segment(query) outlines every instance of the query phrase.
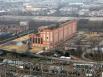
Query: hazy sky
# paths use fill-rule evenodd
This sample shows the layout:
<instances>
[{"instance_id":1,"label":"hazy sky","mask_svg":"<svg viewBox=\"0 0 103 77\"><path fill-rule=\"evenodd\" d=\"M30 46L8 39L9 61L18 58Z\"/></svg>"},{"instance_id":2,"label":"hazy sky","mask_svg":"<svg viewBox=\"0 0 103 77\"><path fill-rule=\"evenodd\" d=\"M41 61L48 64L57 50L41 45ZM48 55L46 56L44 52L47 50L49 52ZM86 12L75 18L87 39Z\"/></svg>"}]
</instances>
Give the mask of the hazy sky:
<instances>
[{"instance_id":1,"label":"hazy sky","mask_svg":"<svg viewBox=\"0 0 103 77\"><path fill-rule=\"evenodd\" d=\"M84 2L89 1L87 2L91 1L92 2L93 1L97 1L101 2L102 1L103 3L103 0L61 0L62 1L73 2ZM60 0L0 0L1 1L35 1L33 2L38 1L42 1L40 2L45 1L60 1Z\"/></svg>"}]
</instances>

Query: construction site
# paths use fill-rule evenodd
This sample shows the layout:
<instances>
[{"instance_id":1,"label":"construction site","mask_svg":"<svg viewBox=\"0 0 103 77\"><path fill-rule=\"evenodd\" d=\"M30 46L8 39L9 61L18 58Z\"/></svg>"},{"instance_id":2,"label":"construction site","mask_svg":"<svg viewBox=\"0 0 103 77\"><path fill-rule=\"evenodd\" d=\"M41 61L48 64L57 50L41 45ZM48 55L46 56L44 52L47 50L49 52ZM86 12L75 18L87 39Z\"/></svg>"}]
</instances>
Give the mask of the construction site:
<instances>
[{"instance_id":1,"label":"construction site","mask_svg":"<svg viewBox=\"0 0 103 77\"><path fill-rule=\"evenodd\" d=\"M0 77L103 77L103 0L0 0Z\"/></svg>"},{"instance_id":2,"label":"construction site","mask_svg":"<svg viewBox=\"0 0 103 77\"><path fill-rule=\"evenodd\" d=\"M38 32L34 34L33 33L19 38L9 42L5 44L0 46L1 49L9 51L20 52L24 52L29 50L30 51L33 53L39 52L44 49L45 50L52 49L56 47L61 43L62 43L67 40L74 36L75 35L77 31L76 31L77 29L76 28L77 24L76 26L76 21L74 20L72 21L68 21L60 23L47 26L42 26L38 28Z\"/></svg>"},{"instance_id":3,"label":"construction site","mask_svg":"<svg viewBox=\"0 0 103 77\"><path fill-rule=\"evenodd\" d=\"M102 77L103 75L103 62L102 64L103 58L103 47L102 49L103 43L103 32L93 31L78 31L78 29L77 20L68 20L70 21L60 22L55 24L49 25L44 25L38 28L38 32L29 34L15 39L4 44L1 44L0 47L0 76L3 77Z\"/></svg>"}]
</instances>

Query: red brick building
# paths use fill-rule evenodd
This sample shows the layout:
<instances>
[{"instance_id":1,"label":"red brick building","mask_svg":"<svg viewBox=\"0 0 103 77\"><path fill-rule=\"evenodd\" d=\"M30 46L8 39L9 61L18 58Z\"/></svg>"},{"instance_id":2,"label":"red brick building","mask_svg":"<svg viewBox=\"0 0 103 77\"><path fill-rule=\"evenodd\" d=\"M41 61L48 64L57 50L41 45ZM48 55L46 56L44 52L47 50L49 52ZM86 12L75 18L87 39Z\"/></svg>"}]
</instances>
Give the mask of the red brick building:
<instances>
[{"instance_id":1,"label":"red brick building","mask_svg":"<svg viewBox=\"0 0 103 77\"><path fill-rule=\"evenodd\" d=\"M77 31L77 21L75 20L71 20L73 21L67 21L63 23L58 23L60 24L53 25L49 27L50 26L43 26L38 29L38 34L32 34L31 33L30 38L32 42L32 46L35 46L44 47L48 49L48 48L52 48L58 45L59 43L64 41L72 37Z\"/></svg>"}]
</instances>

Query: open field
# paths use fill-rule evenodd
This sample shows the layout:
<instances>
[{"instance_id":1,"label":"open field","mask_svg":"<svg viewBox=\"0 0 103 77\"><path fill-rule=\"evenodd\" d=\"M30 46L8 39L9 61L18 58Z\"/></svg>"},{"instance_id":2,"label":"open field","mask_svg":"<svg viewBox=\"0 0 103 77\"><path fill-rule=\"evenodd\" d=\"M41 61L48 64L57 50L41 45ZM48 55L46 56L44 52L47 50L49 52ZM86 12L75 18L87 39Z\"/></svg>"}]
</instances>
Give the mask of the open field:
<instances>
[{"instance_id":1,"label":"open field","mask_svg":"<svg viewBox=\"0 0 103 77\"><path fill-rule=\"evenodd\" d=\"M38 47L33 47L32 49L28 50L28 47L25 45L20 46L14 45L9 45L5 46L0 46L0 49L6 50L11 52L24 53L28 51L33 52L31 53L36 53L42 50L42 48Z\"/></svg>"},{"instance_id":2,"label":"open field","mask_svg":"<svg viewBox=\"0 0 103 77\"><path fill-rule=\"evenodd\" d=\"M20 46L14 45L8 45L6 46L1 46L0 49L1 49L13 52L20 52L18 53L23 52L24 52L28 49L24 46Z\"/></svg>"},{"instance_id":3,"label":"open field","mask_svg":"<svg viewBox=\"0 0 103 77\"><path fill-rule=\"evenodd\" d=\"M24 35L26 36L21 37L6 43L5 44L0 46L0 49L6 50L12 52L23 53L29 51L33 53L36 53L42 50L42 48L38 47L33 47L32 49L28 50L28 45L21 42L24 41L25 41L29 39L29 35ZM18 43L21 43L23 45L18 45Z\"/></svg>"}]
</instances>

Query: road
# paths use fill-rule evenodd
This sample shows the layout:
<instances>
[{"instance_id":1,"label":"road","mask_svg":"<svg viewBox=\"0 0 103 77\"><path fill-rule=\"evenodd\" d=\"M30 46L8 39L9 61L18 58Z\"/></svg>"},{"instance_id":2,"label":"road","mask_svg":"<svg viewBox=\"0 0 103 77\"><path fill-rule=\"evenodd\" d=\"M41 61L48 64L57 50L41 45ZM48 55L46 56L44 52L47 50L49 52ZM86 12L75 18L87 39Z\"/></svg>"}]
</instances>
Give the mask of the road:
<instances>
[{"instance_id":1,"label":"road","mask_svg":"<svg viewBox=\"0 0 103 77\"><path fill-rule=\"evenodd\" d=\"M82 55L81 56L83 60L90 61L94 61L90 59L85 57L85 56L87 53L91 53L91 49L86 50L89 52L84 51Z\"/></svg>"},{"instance_id":2,"label":"road","mask_svg":"<svg viewBox=\"0 0 103 77\"><path fill-rule=\"evenodd\" d=\"M87 54L92 53L91 49L93 48L89 49L86 50L86 52L85 50L81 56L84 60L89 61L94 61L90 59L85 57L86 54L89 53ZM100 41L98 45L97 45L94 47L99 46L103 45L103 40L101 41Z\"/></svg>"}]
</instances>

